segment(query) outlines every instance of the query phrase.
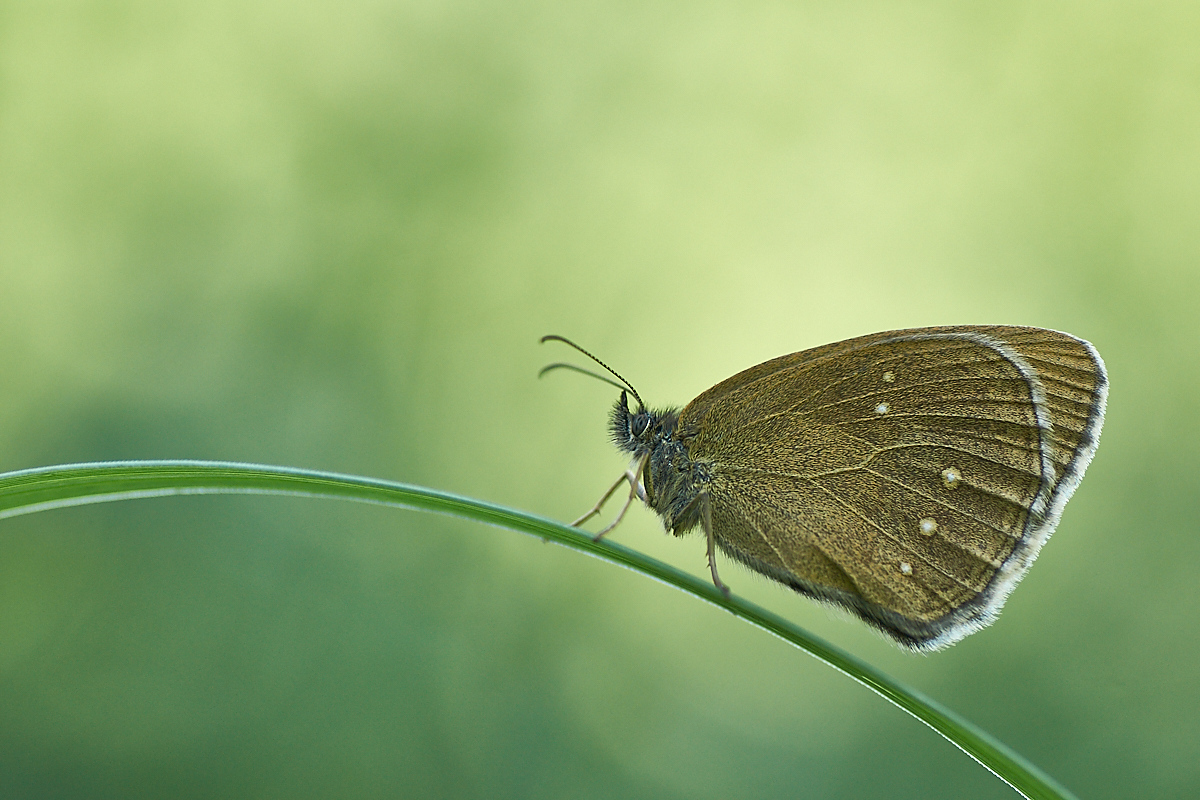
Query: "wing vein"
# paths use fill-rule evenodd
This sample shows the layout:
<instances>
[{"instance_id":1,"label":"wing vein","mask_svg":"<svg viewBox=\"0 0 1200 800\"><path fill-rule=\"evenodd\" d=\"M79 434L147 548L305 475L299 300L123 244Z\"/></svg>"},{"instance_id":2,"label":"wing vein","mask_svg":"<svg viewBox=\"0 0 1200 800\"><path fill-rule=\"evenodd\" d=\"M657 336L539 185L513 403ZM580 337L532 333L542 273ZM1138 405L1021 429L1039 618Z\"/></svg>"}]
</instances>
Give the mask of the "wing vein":
<instances>
[{"instance_id":1,"label":"wing vein","mask_svg":"<svg viewBox=\"0 0 1200 800\"><path fill-rule=\"evenodd\" d=\"M834 493L814 481L814 485L853 514L899 546L932 567L938 572L961 586L974 592L979 591L954 575L946 571L939 566L923 556L915 549L898 538L892 533L840 498ZM939 591L933 590L940 598L954 605L952 600L944 595ZM975 554L967 553L974 556Z\"/></svg>"}]
</instances>

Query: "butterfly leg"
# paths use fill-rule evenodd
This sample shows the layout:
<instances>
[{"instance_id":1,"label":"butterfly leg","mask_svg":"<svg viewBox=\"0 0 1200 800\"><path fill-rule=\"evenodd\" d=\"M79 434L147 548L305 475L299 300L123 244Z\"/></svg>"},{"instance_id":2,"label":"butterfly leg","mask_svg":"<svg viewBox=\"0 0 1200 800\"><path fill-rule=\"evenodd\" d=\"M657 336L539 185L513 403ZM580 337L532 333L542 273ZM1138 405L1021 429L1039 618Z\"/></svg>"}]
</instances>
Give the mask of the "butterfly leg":
<instances>
[{"instance_id":1,"label":"butterfly leg","mask_svg":"<svg viewBox=\"0 0 1200 800\"><path fill-rule=\"evenodd\" d=\"M591 518L599 514L603 506L617 489L628 479L626 473L621 476L589 511L571 523L571 527L578 527Z\"/></svg>"},{"instance_id":2,"label":"butterfly leg","mask_svg":"<svg viewBox=\"0 0 1200 800\"><path fill-rule=\"evenodd\" d=\"M719 578L716 565L716 550L711 517L711 504L707 493L700 495L701 511L701 523L707 539L707 552L711 574L714 584L725 596L729 596L731 590Z\"/></svg>"},{"instance_id":3,"label":"butterfly leg","mask_svg":"<svg viewBox=\"0 0 1200 800\"><path fill-rule=\"evenodd\" d=\"M632 467L624 472L602 497L590 511L571 523L571 527L578 527L592 517L599 514L603 506L623 483L628 482L630 486L630 494L623 507L613 522L594 535L593 540L598 541L620 523L635 498L645 499L645 495L641 485L640 476L648 457L647 453Z\"/></svg>"}]
</instances>

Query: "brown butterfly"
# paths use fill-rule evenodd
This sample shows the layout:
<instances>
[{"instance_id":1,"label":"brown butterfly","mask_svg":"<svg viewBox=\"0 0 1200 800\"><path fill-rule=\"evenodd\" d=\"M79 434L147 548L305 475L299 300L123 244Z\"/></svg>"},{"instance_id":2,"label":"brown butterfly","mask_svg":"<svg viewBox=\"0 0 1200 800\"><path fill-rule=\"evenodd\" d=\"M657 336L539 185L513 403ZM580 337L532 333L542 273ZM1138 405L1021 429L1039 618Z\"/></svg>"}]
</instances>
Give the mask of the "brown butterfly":
<instances>
[{"instance_id":1,"label":"brown butterfly","mask_svg":"<svg viewBox=\"0 0 1200 800\"><path fill-rule=\"evenodd\" d=\"M635 496L645 500L674 536L703 529L714 585L729 593L717 572L716 550L807 596L846 609L910 650L938 650L991 623L1052 532L1096 449L1106 404L1107 378L1102 360L1090 343L1066 334L1037 328L998 326L950 326L878 333L775 358L722 381L680 410L649 410L631 384L585 350L557 335L542 338L565 342L598 363L621 382L569 364L551 364L541 372L565 366L608 381L622 390L611 417L611 435L619 448L633 454L632 466L575 526L595 515L623 482L632 487L624 508L598 539L618 524Z\"/></svg>"}]
</instances>

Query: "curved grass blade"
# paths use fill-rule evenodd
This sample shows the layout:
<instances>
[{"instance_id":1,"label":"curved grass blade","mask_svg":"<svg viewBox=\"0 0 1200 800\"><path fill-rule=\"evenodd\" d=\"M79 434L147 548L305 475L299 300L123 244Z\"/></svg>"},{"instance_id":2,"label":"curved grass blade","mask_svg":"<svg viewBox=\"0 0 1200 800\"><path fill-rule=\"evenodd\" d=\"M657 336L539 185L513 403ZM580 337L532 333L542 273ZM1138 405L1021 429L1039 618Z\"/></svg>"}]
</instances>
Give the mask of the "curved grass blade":
<instances>
[{"instance_id":1,"label":"curved grass blade","mask_svg":"<svg viewBox=\"0 0 1200 800\"><path fill-rule=\"evenodd\" d=\"M0 519L62 507L120 500L186 494L259 494L338 498L434 512L466 518L547 539L631 569L706 600L796 646L852 678L928 725L1026 797L1037 800L1075 800L1075 796L999 741L926 696L895 681L873 667L774 614L735 596L726 597L710 583L606 539L596 543L590 535L555 521L505 507L428 488L375 479L324 472L254 464L179 460L175 461L136 461L74 464L31 469L0 474Z\"/></svg>"}]
</instances>

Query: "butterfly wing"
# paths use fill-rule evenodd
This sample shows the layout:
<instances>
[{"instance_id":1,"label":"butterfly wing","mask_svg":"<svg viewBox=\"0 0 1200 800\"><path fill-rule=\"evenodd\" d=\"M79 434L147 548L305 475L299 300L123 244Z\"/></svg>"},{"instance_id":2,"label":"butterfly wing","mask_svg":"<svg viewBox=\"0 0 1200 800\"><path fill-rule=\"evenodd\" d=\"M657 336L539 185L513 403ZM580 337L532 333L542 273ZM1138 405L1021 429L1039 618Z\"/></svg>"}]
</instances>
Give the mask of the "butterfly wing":
<instances>
[{"instance_id":1,"label":"butterfly wing","mask_svg":"<svg viewBox=\"0 0 1200 800\"><path fill-rule=\"evenodd\" d=\"M1091 344L1059 332L1017 327L948 327L885 332L782 357L742 372L703 393L682 411L677 431L691 458L709 463L712 478L708 490L715 541L729 556L808 595L845 607L907 646L920 650L940 648L991 622L1052 531L1096 448L1108 388L1103 365Z\"/></svg>"}]
</instances>

